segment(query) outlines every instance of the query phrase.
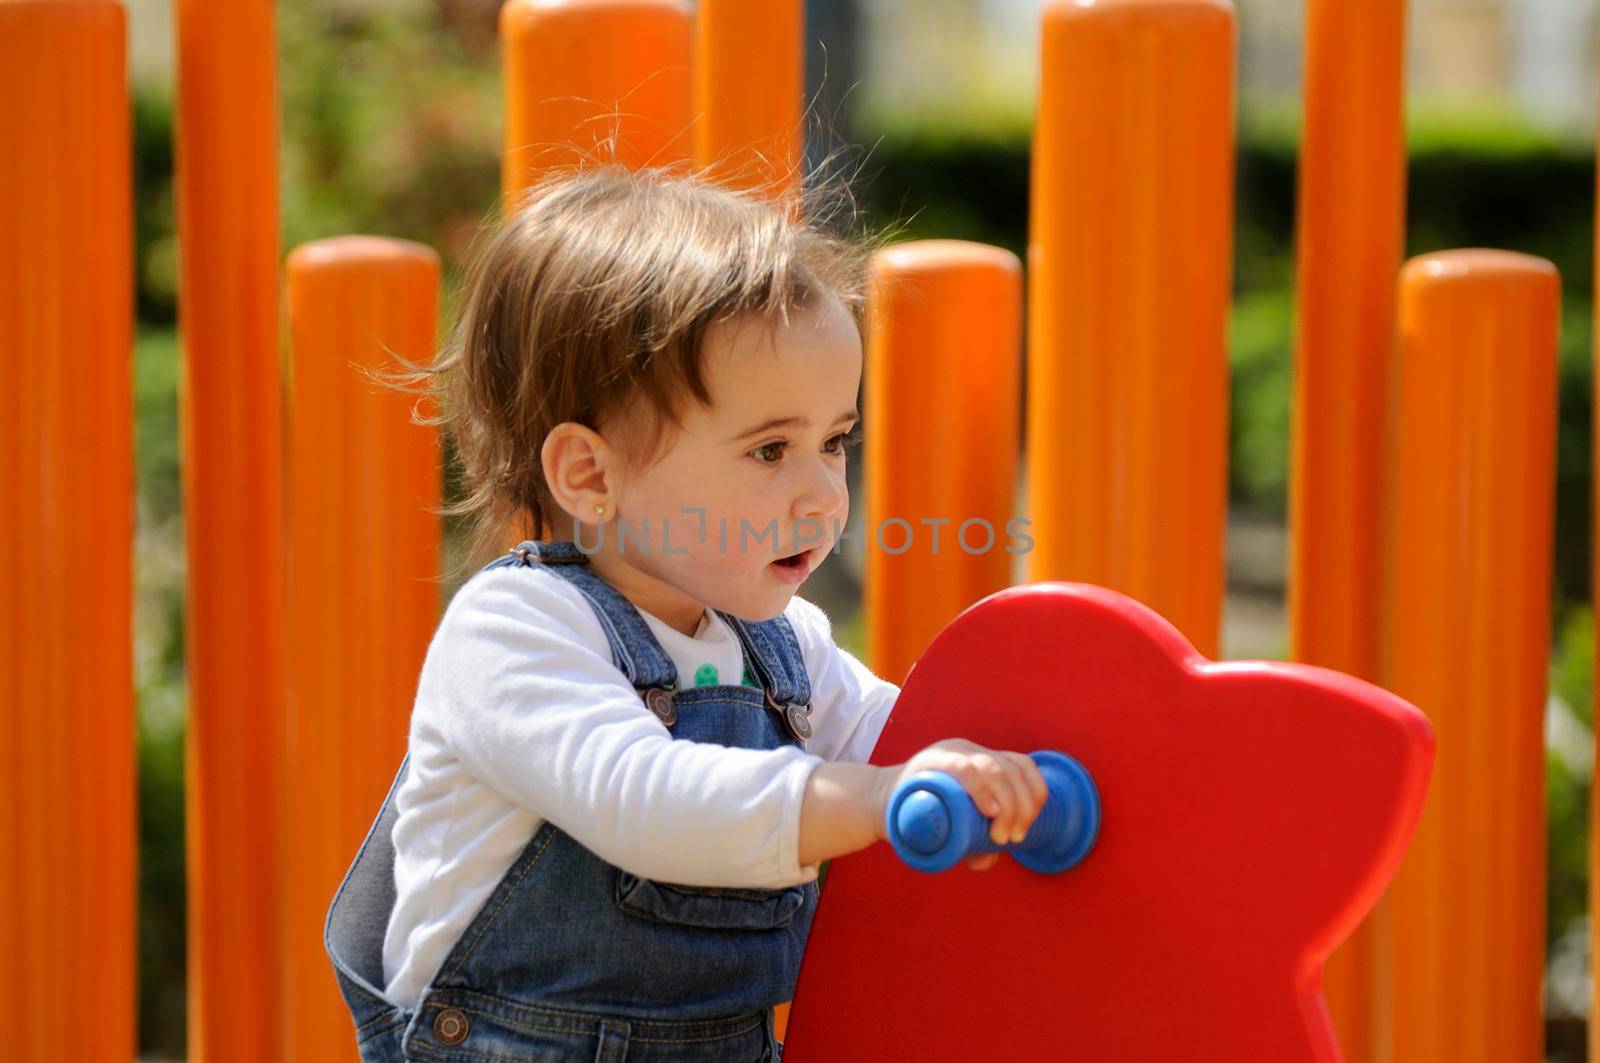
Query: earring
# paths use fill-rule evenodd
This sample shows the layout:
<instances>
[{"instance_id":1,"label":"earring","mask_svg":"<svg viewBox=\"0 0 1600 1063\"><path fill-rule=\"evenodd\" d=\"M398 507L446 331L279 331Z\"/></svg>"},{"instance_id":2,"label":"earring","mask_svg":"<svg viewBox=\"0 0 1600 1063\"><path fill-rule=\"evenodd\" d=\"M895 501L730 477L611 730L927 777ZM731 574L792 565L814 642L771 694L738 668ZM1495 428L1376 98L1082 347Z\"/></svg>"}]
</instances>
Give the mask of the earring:
<instances>
[{"instance_id":1,"label":"earring","mask_svg":"<svg viewBox=\"0 0 1600 1063\"><path fill-rule=\"evenodd\" d=\"M603 519L605 507L603 504L596 504L595 509L596 516Z\"/></svg>"}]
</instances>

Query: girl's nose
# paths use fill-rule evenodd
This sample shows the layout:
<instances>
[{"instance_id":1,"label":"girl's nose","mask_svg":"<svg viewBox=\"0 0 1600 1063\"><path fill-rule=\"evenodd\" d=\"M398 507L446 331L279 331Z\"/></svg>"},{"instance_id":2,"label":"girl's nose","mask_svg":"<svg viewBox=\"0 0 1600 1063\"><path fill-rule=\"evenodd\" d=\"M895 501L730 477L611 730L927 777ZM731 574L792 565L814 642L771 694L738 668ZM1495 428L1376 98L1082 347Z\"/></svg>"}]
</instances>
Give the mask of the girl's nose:
<instances>
[{"instance_id":1,"label":"girl's nose","mask_svg":"<svg viewBox=\"0 0 1600 1063\"><path fill-rule=\"evenodd\" d=\"M796 518L809 518L823 520L835 516L847 502L848 494L845 474L842 469L836 469L821 460L811 464L806 490L796 502L794 509Z\"/></svg>"}]
</instances>

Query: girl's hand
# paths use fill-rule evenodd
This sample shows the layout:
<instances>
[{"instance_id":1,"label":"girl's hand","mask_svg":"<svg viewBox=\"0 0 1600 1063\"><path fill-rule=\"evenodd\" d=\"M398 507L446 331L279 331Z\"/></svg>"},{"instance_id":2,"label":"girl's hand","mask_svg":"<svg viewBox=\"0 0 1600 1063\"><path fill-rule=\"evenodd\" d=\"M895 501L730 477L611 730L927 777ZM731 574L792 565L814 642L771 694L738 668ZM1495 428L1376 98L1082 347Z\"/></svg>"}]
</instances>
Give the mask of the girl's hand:
<instances>
[{"instance_id":1,"label":"girl's hand","mask_svg":"<svg viewBox=\"0 0 1600 1063\"><path fill-rule=\"evenodd\" d=\"M884 822L890 797L903 779L923 770L938 770L957 778L982 814L992 820L990 838L998 845L1021 841L1048 797L1047 785L1035 762L1027 754L984 748L964 739L945 739L926 747L903 764L884 768L876 797L878 840L886 840ZM975 870L986 870L998 861L998 852L968 857L964 862Z\"/></svg>"}]
</instances>

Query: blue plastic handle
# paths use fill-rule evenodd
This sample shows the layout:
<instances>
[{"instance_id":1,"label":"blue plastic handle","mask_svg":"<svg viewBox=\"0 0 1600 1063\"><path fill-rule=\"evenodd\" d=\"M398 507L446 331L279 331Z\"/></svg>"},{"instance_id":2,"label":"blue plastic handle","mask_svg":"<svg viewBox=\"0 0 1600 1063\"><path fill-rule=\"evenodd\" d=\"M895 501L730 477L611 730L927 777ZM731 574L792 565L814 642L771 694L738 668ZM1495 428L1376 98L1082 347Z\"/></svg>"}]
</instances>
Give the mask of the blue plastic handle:
<instances>
[{"instance_id":1,"label":"blue plastic handle","mask_svg":"<svg viewBox=\"0 0 1600 1063\"><path fill-rule=\"evenodd\" d=\"M942 771L922 771L903 780L892 794L886 812L887 835L896 852L911 867L926 872L945 871L967 857L990 852L1007 852L1029 869L1045 873L1065 872L1083 860L1096 844L1102 811L1099 796L1090 773L1075 759L1057 751L1041 750L1030 754L1044 777L1050 794L1022 842L997 846L990 837L992 820L982 815L958 779Z\"/></svg>"}]
</instances>

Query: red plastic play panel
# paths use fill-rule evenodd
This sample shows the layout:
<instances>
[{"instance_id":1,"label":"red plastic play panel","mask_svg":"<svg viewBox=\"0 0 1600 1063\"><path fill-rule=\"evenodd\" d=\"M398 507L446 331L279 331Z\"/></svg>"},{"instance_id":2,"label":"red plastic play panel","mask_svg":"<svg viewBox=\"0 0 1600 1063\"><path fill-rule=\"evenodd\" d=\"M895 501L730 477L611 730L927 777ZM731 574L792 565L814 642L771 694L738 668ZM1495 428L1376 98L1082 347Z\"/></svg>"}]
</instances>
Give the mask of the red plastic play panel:
<instances>
[{"instance_id":1,"label":"red plastic play panel","mask_svg":"<svg viewBox=\"0 0 1600 1063\"><path fill-rule=\"evenodd\" d=\"M786 1028L785 1063L1010 1060L1291 1062L1341 1059L1320 988L1323 960L1373 906L1395 870L1420 813L1433 760L1434 733L1421 711L1377 686L1326 669L1284 663L1207 661L1159 615L1123 595L1088 585L1046 581L1001 591L970 607L941 632L911 671L871 762L893 765L940 738L961 737L995 749L1065 751L1093 773L1104 809L1099 843L1079 867L1058 875L1038 875L1005 856L989 871L915 872L884 843L831 863Z\"/></svg>"}]
</instances>

